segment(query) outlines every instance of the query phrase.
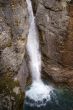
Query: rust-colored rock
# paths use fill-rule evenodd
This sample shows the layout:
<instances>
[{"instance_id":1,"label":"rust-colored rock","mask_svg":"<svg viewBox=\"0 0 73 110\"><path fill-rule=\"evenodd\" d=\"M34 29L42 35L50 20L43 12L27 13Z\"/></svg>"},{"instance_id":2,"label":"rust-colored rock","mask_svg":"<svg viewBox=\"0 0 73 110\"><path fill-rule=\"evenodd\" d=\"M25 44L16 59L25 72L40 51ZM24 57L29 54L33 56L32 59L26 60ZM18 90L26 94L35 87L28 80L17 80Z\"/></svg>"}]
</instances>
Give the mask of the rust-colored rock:
<instances>
[{"instance_id":1,"label":"rust-colored rock","mask_svg":"<svg viewBox=\"0 0 73 110\"><path fill-rule=\"evenodd\" d=\"M69 67L73 67L73 5L70 4L69 7L69 18L68 31L67 37L66 37L63 48L61 52L62 58L62 64L65 66Z\"/></svg>"}]
</instances>

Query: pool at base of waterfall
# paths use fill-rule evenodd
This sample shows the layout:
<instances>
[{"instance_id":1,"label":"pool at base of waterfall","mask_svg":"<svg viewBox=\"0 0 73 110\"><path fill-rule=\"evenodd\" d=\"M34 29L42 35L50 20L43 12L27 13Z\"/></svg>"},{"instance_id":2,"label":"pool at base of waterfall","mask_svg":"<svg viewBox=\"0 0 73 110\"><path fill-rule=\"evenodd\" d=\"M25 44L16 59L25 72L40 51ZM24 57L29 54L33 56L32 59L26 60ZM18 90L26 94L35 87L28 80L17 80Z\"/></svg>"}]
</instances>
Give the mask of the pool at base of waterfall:
<instances>
[{"instance_id":1,"label":"pool at base of waterfall","mask_svg":"<svg viewBox=\"0 0 73 110\"><path fill-rule=\"evenodd\" d=\"M73 110L73 91L66 87L62 86L56 88L55 87L52 89L50 89L50 92L48 88L49 93L48 91L49 94L46 95L49 95L48 98L44 98L41 100L39 100L40 95L38 98L38 100L34 100L33 97L31 100L30 95L28 97L28 94L25 98L23 109L24 110ZM27 87L27 91L30 91L31 87ZM35 92L36 95L35 91L34 90L33 96ZM48 87L50 87L49 85ZM37 91L39 91L38 89Z\"/></svg>"}]
</instances>

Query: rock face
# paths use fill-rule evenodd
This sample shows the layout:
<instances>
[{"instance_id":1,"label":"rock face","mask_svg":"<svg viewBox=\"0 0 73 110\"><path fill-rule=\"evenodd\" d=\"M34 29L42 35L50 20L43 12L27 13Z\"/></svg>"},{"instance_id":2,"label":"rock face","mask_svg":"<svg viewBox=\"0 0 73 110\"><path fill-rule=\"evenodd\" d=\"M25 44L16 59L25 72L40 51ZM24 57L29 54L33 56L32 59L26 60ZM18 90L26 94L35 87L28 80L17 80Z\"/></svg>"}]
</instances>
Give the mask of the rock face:
<instances>
[{"instance_id":1,"label":"rock face","mask_svg":"<svg viewBox=\"0 0 73 110\"><path fill-rule=\"evenodd\" d=\"M21 87L23 85L23 81L25 81L27 74L26 76L27 72L26 70L24 74L24 80L22 77L24 69L26 69L27 71L25 63L23 63L24 59L25 52L25 48L27 37L29 24L28 26L28 14L27 10L26 1L24 0L0 0L0 89L1 87L0 94L0 110L18 110L22 109L18 106L20 106L23 99L22 100L22 95L20 91L20 86L15 83L15 81L19 80L20 83L22 79ZM21 78L17 79L18 74ZM21 65L23 65L23 68L21 68ZM21 75L20 75L20 71L21 73Z\"/></svg>"},{"instance_id":2,"label":"rock face","mask_svg":"<svg viewBox=\"0 0 73 110\"><path fill-rule=\"evenodd\" d=\"M29 69L27 68L28 66L26 62L27 59L25 53L25 47L27 39L28 29L29 26L28 21L28 14L27 10L26 1L24 0L0 0L0 110L18 110L22 109L22 105L24 96L22 92L22 89L24 92L24 89L26 81L28 74L27 74ZM33 8L34 13L39 32L40 45L42 54L42 72L54 81L57 82L66 83L73 87L73 39L73 13L73 1L69 2L70 0L32 0Z\"/></svg>"},{"instance_id":3,"label":"rock face","mask_svg":"<svg viewBox=\"0 0 73 110\"><path fill-rule=\"evenodd\" d=\"M3 75L3 77L0 77L0 110L18 110L22 109L23 105L24 95L21 90L19 86L19 85L18 81L11 79L13 78L9 75Z\"/></svg>"},{"instance_id":4,"label":"rock face","mask_svg":"<svg viewBox=\"0 0 73 110\"><path fill-rule=\"evenodd\" d=\"M56 82L64 82L66 83L73 84L73 69L72 71L73 63L73 36L73 31L72 33L73 27L73 6L72 1L60 0L35 0L37 1L32 0L34 11L34 13L36 17L36 22L39 30L41 47L42 55L43 65L43 72L53 79ZM71 83L70 82L71 80Z\"/></svg>"},{"instance_id":5,"label":"rock face","mask_svg":"<svg viewBox=\"0 0 73 110\"><path fill-rule=\"evenodd\" d=\"M11 0L1 0L0 3L1 7L0 5L0 15L1 13L0 20L0 25L1 23L0 32L0 49L1 65L3 66L4 70L5 73L7 70L14 73L15 71L16 73L18 69L20 64L21 64L25 53L25 49L26 39L28 31L28 15L26 6L26 2L23 0L19 1L21 0L15 0L17 1Z\"/></svg>"}]
</instances>

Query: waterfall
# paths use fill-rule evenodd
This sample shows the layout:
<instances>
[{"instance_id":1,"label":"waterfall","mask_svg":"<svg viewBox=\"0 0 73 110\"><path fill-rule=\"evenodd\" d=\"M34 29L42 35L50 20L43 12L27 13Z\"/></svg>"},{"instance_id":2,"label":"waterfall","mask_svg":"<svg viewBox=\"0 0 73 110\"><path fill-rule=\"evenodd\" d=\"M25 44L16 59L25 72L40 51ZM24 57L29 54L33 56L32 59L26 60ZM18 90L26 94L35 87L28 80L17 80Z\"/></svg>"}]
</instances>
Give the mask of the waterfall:
<instances>
[{"instance_id":1,"label":"waterfall","mask_svg":"<svg viewBox=\"0 0 73 110\"><path fill-rule=\"evenodd\" d=\"M31 1L30 0L26 0L28 5L29 19L29 24L30 24L28 37L27 46L27 51L29 55L30 59L30 68L32 75L32 81L35 80L40 80L41 76L40 71L41 73L41 55L39 49L39 44L38 33L37 28L35 22L35 18L33 14L33 9L32 8Z\"/></svg>"},{"instance_id":2,"label":"waterfall","mask_svg":"<svg viewBox=\"0 0 73 110\"><path fill-rule=\"evenodd\" d=\"M28 54L30 59L29 63L31 72L32 79L32 83L30 89L26 91L25 96L28 97L36 102L40 101L41 103L45 98L46 100L46 101L50 99L50 95L51 87L48 86L44 84L42 80L41 79L41 54L39 48L39 38L37 29L35 21L35 17L34 16L32 7L31 0L26 0L28 9L29 17L29 26L30 24L29 30L27 42L27 45L26 46Z\"/></svg>"}]
</instances>

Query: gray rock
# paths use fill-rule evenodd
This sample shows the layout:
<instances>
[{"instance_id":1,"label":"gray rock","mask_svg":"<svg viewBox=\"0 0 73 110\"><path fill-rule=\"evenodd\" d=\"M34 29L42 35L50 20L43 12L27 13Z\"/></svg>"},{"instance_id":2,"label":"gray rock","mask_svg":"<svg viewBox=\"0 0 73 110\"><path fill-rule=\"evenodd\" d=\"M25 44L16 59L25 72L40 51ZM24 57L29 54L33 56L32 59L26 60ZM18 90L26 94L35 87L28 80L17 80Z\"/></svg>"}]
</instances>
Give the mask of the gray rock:
<instances>
[{"instance_id":1,"label":"gray rock","mask_svg":"<svg viewBox=\"0 0 73 110\"><path fill-rule=\"evenodd\" d=\"M42 53L43 65L42 63L44 73L51 77L55 82L64 82L69 83L71 79L72 82L73 80L72 70L73 66L73 49L72 51L73 45L73 37L72 39L73 34L72 29L73 31L73 7L72 3L70 6L69 1L68 2L61 0L35 0L38 2L34 2L33 0L31 1L35 3L34 4L33 8L36 7L35 16L36 14L36 21L39 31L40 37L39 37L41 45L41 47L40 45ZM55 71L50 68L56 67ZM58 67L58 71L57 69ZM70 78L69 76L70 74ZM68 70L65 70L66 69Z\"/></svg>"},{"instance_id":2,"label":"gray rock","mask_svg":"<svg viewBox=\"0 0 73 110\"><path fill-rule=\"evenodd\" d=\"M12 72L13 70L16 71L18 70L18 65L19 65L18 61L18 57L14 50L12 49L14 48L10 48L8 47L4 49L2 53L1 59L3 63L3 65L6 71L7 69L9 72L9 68ZM21 63L20 62L20 64L21 64Z\"/></svg>"},{"instance_id":3,"label":"gray rock","mask_svg":"<svg viewBox=\"0 0 73 110\"><path fill-rule=\"evenodd\" d=\"M4 1L0 1L1 5L0 10L0 16L1 14L0 19L0 46L1 54L0 59L1 57L1 63L0 65L3 65L3 67L2 67L5 72L6 73L9 67L9 71L10 69L11 71L14 75L14 71L17 72L18 72L18 68L19 68L24 58L25 52L25 47L27 38L28 30L28 25L29 27L28 20L28 14L26 5L26 1L20 0L22 1L18 0L14 1L15 0L10 1L12 0L4 0L6 1L2 0Z\"/></svg>"},{"instance_id":4,"label":"gray rock","mask_svg":"<svg viewBox=\"0 0 73 110\"><path fill-rule=\"evenodd\" d=\"M21 65L26 69L26 65L23 63L25 54L25 49L27 38L28 30L29 26L28 19L28 15L26 1L24 0L0 0L0 110L17 110L22 109L23 105L23 101L24 95L20 87L21 86L26 84L27 73L27 71L25 75L25 70L23 71L24 72L20 71ZM17 78L15 78L18 74L19 76L19 72L21 73L19 79ZM22 74L23 72L23 82L22 79ZM20 94L19 92L20 90Z\"/></svg>"}]
</instances>

